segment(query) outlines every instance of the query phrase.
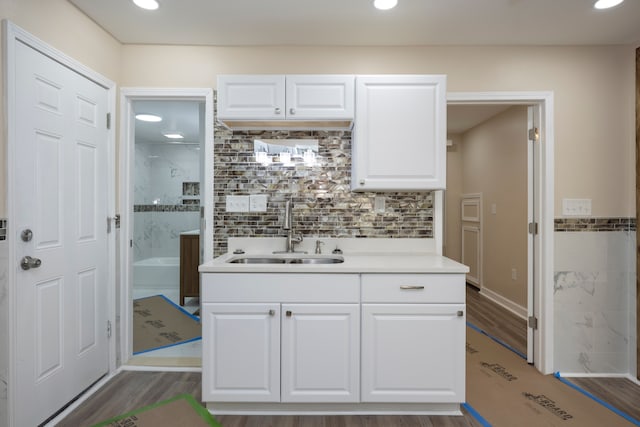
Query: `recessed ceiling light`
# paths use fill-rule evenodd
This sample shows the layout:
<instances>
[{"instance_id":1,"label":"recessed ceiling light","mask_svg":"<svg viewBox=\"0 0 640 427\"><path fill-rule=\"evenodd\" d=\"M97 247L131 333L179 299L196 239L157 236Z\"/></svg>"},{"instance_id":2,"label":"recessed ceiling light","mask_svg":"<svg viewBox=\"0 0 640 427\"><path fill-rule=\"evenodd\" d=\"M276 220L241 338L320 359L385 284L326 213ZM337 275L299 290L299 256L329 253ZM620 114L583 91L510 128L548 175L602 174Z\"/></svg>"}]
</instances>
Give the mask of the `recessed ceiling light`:
<instances>
[{"instance_id":1,"label":"recessed ceiling light","mask_svg":"<svg viewBox=\"0 0 640 427\"><path fill-rule=\"evenodd\" d=\"M163 133L163 134L166 138L173 139L183 139L184 137L181 133L177 132L165 132L167 133Z\"/></svg>"},{"instance_id":2,"label":"recessed ceiling light","mask_svg":"<svg viewBox=\"0 0 640 427\"><path fill-rule=\"evenodd\" d=\"M162 117L161 117L157 115L145 113L139 113L141 114L136 114L135 118L138 120L148 122L158 122L162 121Z\"/></svg>"},{"instance_id":3,"label":"recessed ceiling light","mask_svg":"<svg viewBox=\"0 0 640 427\"><path fill-rule=\"evenodd\" d=\"M388 10L394 8L397 4L397 0L374 0L374 5L377 9L382 10Z\"/></svg>"},{"instance_id":4,"label":"recessed ceiling light","mask_svg":"<svg viewBox=\"0 0 640 427\"><path fill-rule=\"evenodd\" d=\"M614 7L622 3L625 0L597 0L594 5L594 8L599 9L606 9Z\"/></svg>"},{"instance_id":5,"label":"recessed ceiling light","mask_svg":"<svg viewBox=\"0 0 640 427\"><path fill-rule=\"evenodd\" d=\"M159 4L158 1L154 0L133 0L134 4L139 7L148 10L155 10L159 8Z\"/></svg>"}]
</instances>

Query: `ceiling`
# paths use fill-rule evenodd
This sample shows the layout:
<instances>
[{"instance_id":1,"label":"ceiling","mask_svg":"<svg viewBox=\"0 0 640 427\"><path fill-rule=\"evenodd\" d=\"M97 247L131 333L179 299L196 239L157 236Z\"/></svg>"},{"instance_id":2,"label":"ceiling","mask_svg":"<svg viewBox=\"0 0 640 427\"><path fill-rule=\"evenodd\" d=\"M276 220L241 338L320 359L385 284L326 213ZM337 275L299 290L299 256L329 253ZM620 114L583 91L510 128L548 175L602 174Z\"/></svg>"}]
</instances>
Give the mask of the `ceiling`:
<instances>
[{"instance_id":1,"label":"ceiling","mask_svg":"<svg viewBox=\"0 0 640 427\"><path fill-rule=\"evenodd\" d=\"M146 11L138 8L129 0L68 0L122 43L129 44L225 45L466 45L573 45L640 44L640 0L629 0L609 10L594 10L593 0L400 0L397 7L389 11L380 11L373 8L371 0L161 0L158 11Z\"/></svg>"},{"instance_id":2,"label":"ceiling","mask_svg":"<svg viewBox=\"0 0 640 427\"><path fill-rule=\"evenodd\" d=\"M68 0L123 44L220 45L232 46L253 45L506 45L600 45L621 44L640 45L640 0L628 0L611 10L599 11L592 7L594 0L401 0L395 9L385 12L374 9L371 0L160 0L161 7L156 11L145 11L136 7L130 0ZM166 140L159 131L172 127L186 134L185 141L197 141L197 123L189 122L198 116L191 106L162 100L152 107L166 117L161 124L137 124L136 129L141 141L158 142ZM448 133L461 133L499 113L508 107L495 105L453 106L448 107ZM139 103L138 108L153 106Z\"/></svg>"},{"instance_id":3,"label":"ceiling","mask_svg":"<svg viewBox=\"0 0 640 427\"><path fill-rule=\"evenodd\" d=\"M180 132L184 137L184 139L175 141L182 143L199 143L200 139L200 109L204 107L203 103L198 101L177 101L160 100L156 101L133 101L133 109L135 114L146 113L158 115L163 118L161 122L146 122L135 120L135 143L164 143L172 141L163 136L163 132Z\"/></svg>"}]
</instances>

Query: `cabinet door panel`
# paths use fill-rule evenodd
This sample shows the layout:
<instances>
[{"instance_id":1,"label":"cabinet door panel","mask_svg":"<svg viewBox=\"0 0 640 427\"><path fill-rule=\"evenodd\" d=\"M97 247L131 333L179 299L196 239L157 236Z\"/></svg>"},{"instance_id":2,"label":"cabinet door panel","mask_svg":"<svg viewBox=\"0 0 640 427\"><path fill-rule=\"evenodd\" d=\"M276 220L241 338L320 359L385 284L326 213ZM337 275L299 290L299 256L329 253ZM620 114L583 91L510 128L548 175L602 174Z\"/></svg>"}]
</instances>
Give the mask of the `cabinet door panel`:
<instances>
[{"instance_id":1,"label":"cabinet door panel","mask_svg":"<svg viewBox=\"0 0 640 427\"><path fill-rule=\"evenodd\" d=\"M259 402L277 402L280 398L280 321L278 304L208 304L202 306L203 342L203 400L214 402L252 401Z\"/></svg>"},{"instance_id":2,"label":"cabinet door panel","mask_svg":"<svg viewBox=\"0 0 640 427\"><path fill-rule=\"evenodd\" d=\"M357 402L359 398L359 339L360 321L358 304L327 305L323 304L282 305L282 402Z\"/></svg>"},{"instance_id":3,"label":"cabinet door panel","mask_svg":"<svg viewBox=\"0 0 640 427\"><path fill-rule=\"evenodd\" d=\"M285 120L285 77L281 75L220 75L218 79L218 92L217 96L218 116L221 119L268 120Z\"/></svg>"},{"instance_id":4,"label":"cabinet door panel","mask_svg":"<svg viewBox=\"0 0 640 427\"><path fill-rule=\"evenodd\" d=\"M286 98L287 120L311 120L353 119L354 111L354 76L346 75L287 75L286 80Z\"/></svg>"},{"instance_id":5,"label":"cabinet door panel","mask_svg":"<svg viewBox=\"0 0 640 427\"><path fill-rule=\"evenodd\" d=\"M378 190L385 191L445 189L446 176L446 76L417 76L358 76L356 82L356 114L354 123L352 189L358 191Z\"/></svg>"},{"instance_id":6,"label":"cabinet door panel","mask_svg":"<svg viewBox=\"0 0 640 427\"><path fill-rule=\"evenodd\" d=\"M464 304L363 304L362 347L362 402L463 402L465 390L465 315L459 316L457 312L465 310Z\"/></svg>"}]
</instances>

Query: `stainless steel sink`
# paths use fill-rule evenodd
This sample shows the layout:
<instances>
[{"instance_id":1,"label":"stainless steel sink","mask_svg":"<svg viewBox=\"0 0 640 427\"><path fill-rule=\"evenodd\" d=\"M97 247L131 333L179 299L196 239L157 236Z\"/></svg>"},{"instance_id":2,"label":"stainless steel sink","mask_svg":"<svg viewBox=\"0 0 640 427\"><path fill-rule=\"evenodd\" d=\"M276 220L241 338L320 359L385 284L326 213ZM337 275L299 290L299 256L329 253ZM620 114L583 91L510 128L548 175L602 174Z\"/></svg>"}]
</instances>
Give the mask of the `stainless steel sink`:
<instances>
[{"instance_id":1,"label":"stainless steel sink","mask_svg":"<svg viewBox=\"0 0 640 427\"><path fill-rule=\"evenodd\" d=\"M344 258L340 256L267 256L247 256L234 257L228 260L227 263L242 264L335 264L344 262Z\"/></svg>"}]
</instances>

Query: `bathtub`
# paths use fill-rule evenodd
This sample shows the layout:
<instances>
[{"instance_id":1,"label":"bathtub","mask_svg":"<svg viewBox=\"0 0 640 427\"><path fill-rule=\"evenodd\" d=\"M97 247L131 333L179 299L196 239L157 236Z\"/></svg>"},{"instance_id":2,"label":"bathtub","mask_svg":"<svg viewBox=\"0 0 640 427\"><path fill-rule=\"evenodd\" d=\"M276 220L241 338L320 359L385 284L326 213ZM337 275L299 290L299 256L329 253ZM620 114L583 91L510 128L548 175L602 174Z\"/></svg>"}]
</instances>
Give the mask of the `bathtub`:
<instances>
[{"instance_id":1,"label":"bathtub","mask_svg":"<svg viewBox=\"0 0 640 427\"><path fill-rule=\"evenodd\" d=\"M140 260L133 263L133 284L134 288L158 288L162 289L166 288L179 289L179 278L180 270L179 257L154 257Z\"/></svg>"}]
</instances>

